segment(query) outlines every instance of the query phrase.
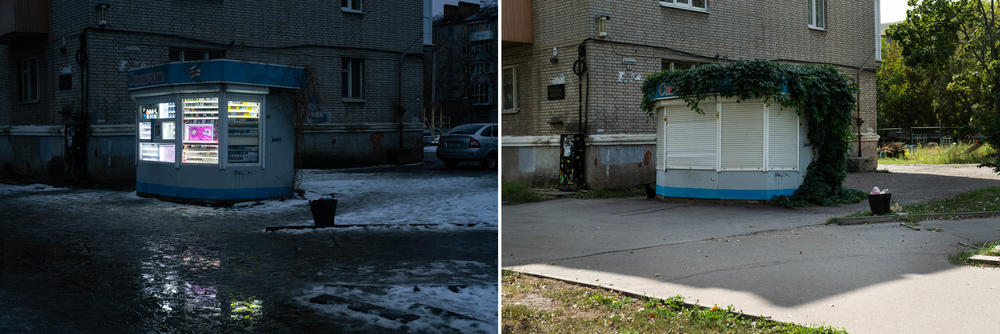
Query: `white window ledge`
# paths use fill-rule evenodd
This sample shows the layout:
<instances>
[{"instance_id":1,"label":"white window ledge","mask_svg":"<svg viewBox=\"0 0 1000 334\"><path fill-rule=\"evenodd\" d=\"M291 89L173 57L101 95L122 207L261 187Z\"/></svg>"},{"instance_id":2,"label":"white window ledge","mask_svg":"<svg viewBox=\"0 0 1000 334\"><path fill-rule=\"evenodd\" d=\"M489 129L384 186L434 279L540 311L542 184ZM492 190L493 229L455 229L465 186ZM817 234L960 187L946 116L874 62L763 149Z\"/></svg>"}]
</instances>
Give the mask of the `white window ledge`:
<instances>
[{"instance_id":1,"label":"white window ledge","mask_svg":"<svg viewBox=\"0 0 1000 334\"><path fill-rule=\"evenodd\" d=\"M812 30L822 31L826 31L826 29L824 28L813 25L808 25L808 28Z\"/></svg>"},{"instance_id":2,"label":"white window ledge","mask_svg":"<svg viewBox=\"0 0 1000 334\"><path fill-rule=\"evenodd\" d=\"M514 114L519 113L520 109L518 108L516 109L504 109L502 110L502 114Z\"/></svg>"},{"instance_id":3,"label":"white window ledge","mask_svg":"<svg viewBox=\"0 0 1000 334\"><path fill-rule=\"evenodd\" d=\"M341 8L342 12L348 13L359 14L363 14L365 13L361 10L356 10L348 8L342 7Z\"/></svg>"},{"instance_id":4,"label":"white window ledge","mask_svg":"<svg viewBox=\"0 0 1000 334\"><path fill-rule=\"evenodd\" d=\"M663 3L662 1L658 3L663 7L675 8L678 9L691 11L695 12L706 13L706 14L710 13L707 8L702 8L692 7L689 5L679 5L674 3L664 2Z\"/></svg>"}]
</instances>

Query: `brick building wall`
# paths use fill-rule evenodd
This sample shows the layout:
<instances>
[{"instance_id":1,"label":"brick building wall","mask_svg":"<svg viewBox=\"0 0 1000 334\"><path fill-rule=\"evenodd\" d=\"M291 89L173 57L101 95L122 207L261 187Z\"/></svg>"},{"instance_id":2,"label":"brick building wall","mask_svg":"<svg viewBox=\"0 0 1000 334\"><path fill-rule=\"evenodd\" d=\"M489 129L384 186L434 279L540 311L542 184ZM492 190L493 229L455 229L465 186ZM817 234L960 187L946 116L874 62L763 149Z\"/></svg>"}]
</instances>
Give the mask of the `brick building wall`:
<instances>
[{"instance_id":1,"label":"brick building wall","mask_svg":"<svg viewBox=\"0 0 1000 334\"><path fill-rule=\"evenodd\" d=\"M651 147L656 124L640 108L642 83L649 74L660 72L663 61L703 63L740 59L764 59L793 64L832 64L856 79L860 67L860 106L864 132L876 125L875 86L875 3L863 0L826 2L826 30L809 29L807 3L724 1L709 1L707 13L663 6L657 1L636 0L616 1L588 1L582 4L537 0L532 2L533 44L504 44L502 66L517 68L519 105L517 112L504 112L502 130L505 137L504 169L505 179L537 183L537 169L518 168L519 147L546 147L551 156L554 135L577 131L579 81L572 71L572 64L576 59L576 45L586 43L588 72L582 79L586 107L585 126L592 145L588 147L588 180L592 185L623 186L652 182L654 175L643 156ZM555 79L565 76L566 96L564 100L548 101L545 88ZM608 16L606 37L598 37L598 18ZM551 62L553 46L559 49L559 62ZM647 149L629 149L634 153L620 154L625 146L639 146ZM865 156L875 156L874 145L863 149ZM615 152L609 146L619 146ZM536 155L533 161L544 159Z\"/></svg>"},{"instance_id":2,"label":"brick building wall","mask_svg":"<svg viewBox=\"0 0 1000 334\"><path fill-rule=\"evenodd\" d=\"M74 121L74 117L81 114L81 80L84 70L77 61L82 35L86 40L89 124L93 140L88 140L88 170L99 179L134 180L134 103L127 90L126 83L128 70L169 62L170 47L224 51L224 58L305 67L316 77L317 86L309 100L307 124L308 131L299 147L307 149L304 167L337 167L420 160L423 71L422 1L387 2L366 0L363 13L342 12L339 1L311 1L291 3L276 0L247 2L229 1L104 1L111 5L106 26L98 26L94 1L52 0L49 9L49 31L44 40L19 41L0 50L0 92L16 96L18 83L15 63L24 53L37 54L41 60L42 99L37 103L23 104L11 98L0 104L0 126L10 133L29 125L45 130L36 137L59 137L64 135L59 129ZM345 57L365 60L364 101L345 101L341 94L341 62ZM38 153L20 151L0 156L7 163L18 159L39 160L28 156ZM37 166L18 166L6 170L21 174L42 175ZM69 72L72 77L72 89L58 90L58 75ZM16 146L15 142L37 140L9 135L2 147ZM398 114L397 100L406 113ZM363 145L344 145L348 142L359 142ZM398 147L402 136L403 147Z\"/></svg>"}]
</instances>

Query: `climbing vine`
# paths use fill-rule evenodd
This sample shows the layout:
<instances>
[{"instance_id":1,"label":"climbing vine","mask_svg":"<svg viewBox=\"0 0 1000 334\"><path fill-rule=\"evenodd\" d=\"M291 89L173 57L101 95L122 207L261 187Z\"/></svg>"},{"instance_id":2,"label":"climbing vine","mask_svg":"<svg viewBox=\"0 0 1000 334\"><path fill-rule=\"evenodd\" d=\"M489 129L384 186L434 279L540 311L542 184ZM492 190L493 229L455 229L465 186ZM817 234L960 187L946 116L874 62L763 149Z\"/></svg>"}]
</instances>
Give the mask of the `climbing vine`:
<instances>
[{"instance_id":1,"label":"climbing vine","mask_svg":"<svg viewBox=\"0 0 1000 334\"><path fill-rule=\"evenodd\" d=\"M850 127L853 120L851 113L855 106L856 82L836 68L828 65L821 66L780 64L765 60L741 60L736 62L707 64L688 70L663 72L649 76L642 86L644 94L641 107L650 117L654 116L654 102L651 97L661 83L669 83L673 93L685 101L690 108L700 113L705 113L699 106L700 101L718 96L725 98L735 97L738 101L752 99L761 99L766 103L777 103L783 106L795 108L800 116L807 121L808 129L807 137L814 151L813 160L807 170L803 183L792 196L783 196L772 199L772 203L785 206L832 205L858 202L866 196L864 192L844 187L842 183L847 174L846 156L851 136Z\"/></svg>"}]
</instances>

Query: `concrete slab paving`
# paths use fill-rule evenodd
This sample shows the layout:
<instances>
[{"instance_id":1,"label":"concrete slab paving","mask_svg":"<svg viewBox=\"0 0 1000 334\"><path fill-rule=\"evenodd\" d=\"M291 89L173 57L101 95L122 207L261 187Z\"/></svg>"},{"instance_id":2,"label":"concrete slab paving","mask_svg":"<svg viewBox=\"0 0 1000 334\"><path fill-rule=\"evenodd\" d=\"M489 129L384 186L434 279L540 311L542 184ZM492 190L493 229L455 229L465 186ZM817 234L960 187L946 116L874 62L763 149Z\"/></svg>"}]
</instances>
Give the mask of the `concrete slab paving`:
<instances>
[{"instance_id":1,"label":"concrete slab paving","mask_svg":"<svg viewBox=\"0 0 1000 334\"><path fill-rule=\"evenodd\" d=\"M893 224L849 226L820 226L826 219L866 209L867 203L836 207L793 210L746 204L712 204L630 198L602 200L565 199L503 207L502 263L506 268L570 281L605 286L630 292L663 298L679 294L703 306L730 305L745 312L803 324L825 324L860 333L931 332L991 332L1000 327L1000 310L995 307L1000 287L1000 269L951 265L947 257L966 249L957 242L974 243L1000 239L1000 219L990 218L955 221L924 221L922 227L940 227L942 232L917 231ZM949 196L982 187L1000 185L1000 179L972 166L951 167L937 170L922 166L887 166L893 172L851 174L845 184L862 190L870 184L891 190L902 205Z\"/></svg>"}]
</instances>

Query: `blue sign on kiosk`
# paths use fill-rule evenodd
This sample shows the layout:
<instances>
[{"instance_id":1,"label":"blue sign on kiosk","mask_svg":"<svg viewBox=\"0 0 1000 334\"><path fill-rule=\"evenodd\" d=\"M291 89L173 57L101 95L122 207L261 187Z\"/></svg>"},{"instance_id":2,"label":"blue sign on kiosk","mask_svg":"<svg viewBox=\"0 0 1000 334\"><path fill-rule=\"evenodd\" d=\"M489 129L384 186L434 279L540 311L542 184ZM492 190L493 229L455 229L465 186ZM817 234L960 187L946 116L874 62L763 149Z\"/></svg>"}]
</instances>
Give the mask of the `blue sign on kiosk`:
<instances>
[{"instance_id":1,"label":"blue sign on kiosk","mask_svg":"<svg viewBox=\"0 0 1000 334\"><path fill-rule=\"evenodd\" d=\"M129 71L128 90L137 103L136 125L137 191L139 195L186 201L220 203L286 197L292 194L294 178L294 91L303 87L304 69L295 67L228 60L211 60L170 63Z\"/></svg>"}]
</instances>

